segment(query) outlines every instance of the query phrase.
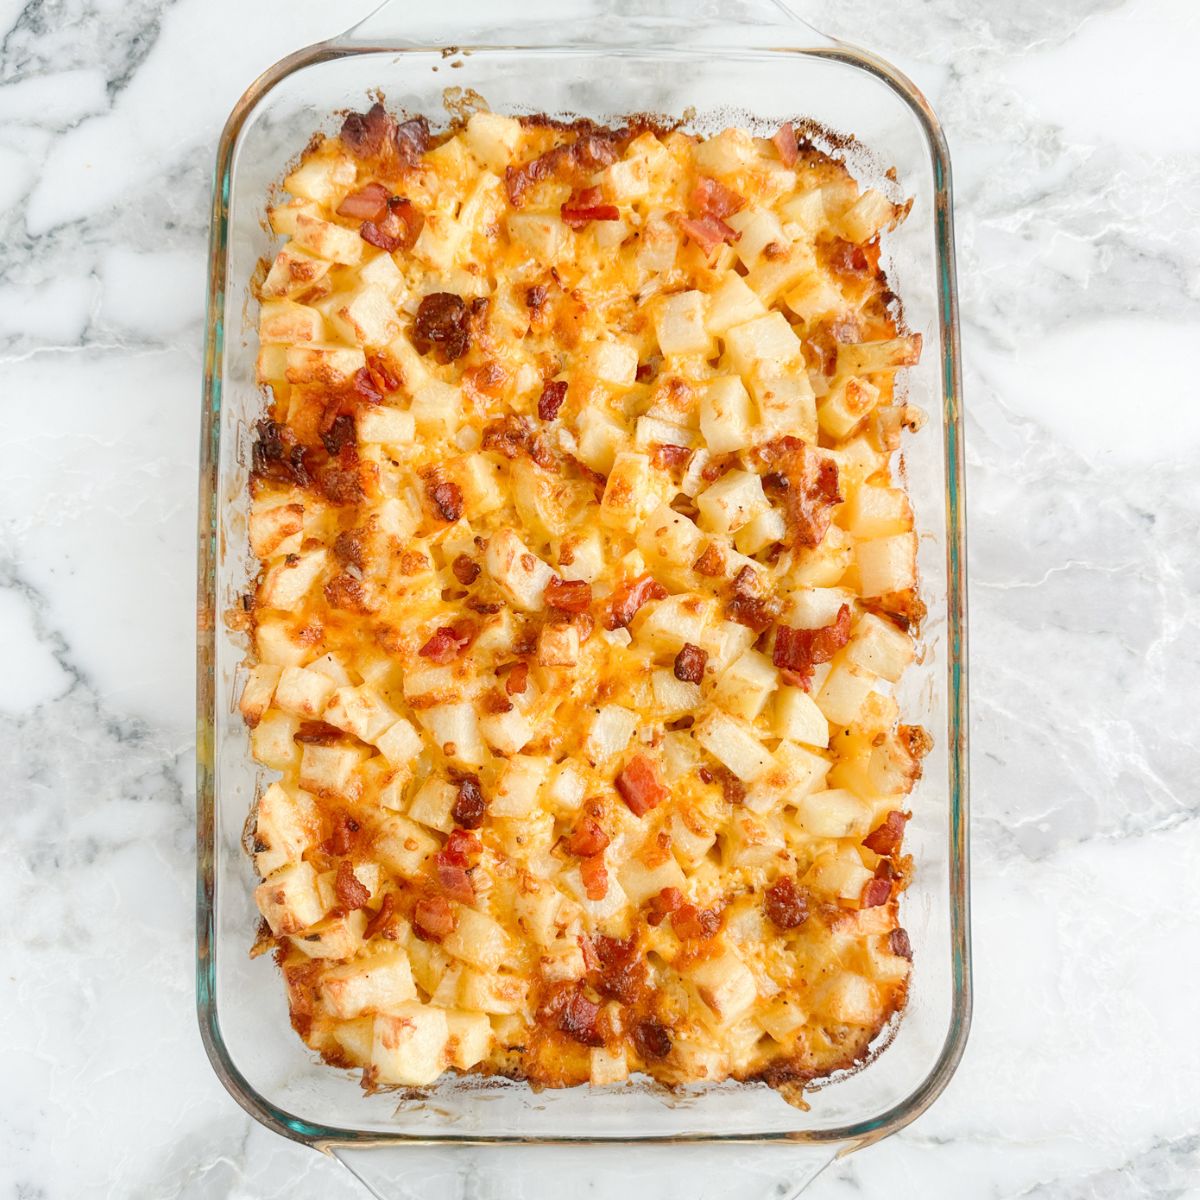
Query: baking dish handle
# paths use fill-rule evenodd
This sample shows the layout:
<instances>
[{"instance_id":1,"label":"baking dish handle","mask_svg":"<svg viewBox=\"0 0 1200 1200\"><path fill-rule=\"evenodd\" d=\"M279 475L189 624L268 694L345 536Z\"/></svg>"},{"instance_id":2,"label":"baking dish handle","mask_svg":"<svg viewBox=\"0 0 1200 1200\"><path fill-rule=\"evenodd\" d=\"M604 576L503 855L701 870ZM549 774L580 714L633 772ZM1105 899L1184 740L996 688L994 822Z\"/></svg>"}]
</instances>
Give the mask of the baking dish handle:
<instances>
[{"instance_id":1,"label":"baking dish handle","mask_svg":"<svg viewBox=\"0 0 1200 1200\"><path fill-rule=\"evenodd\" d=\"M795 49L798 32L805 48L832 45L834 40L816 31L795 13L786 0L626 0L618 12L600 11L603 6L592 0L523 0L518 19L490 21L474 12L469 20L460 7L446 4L414 5L411 0L385 0L364 19L333 40L334 45L384 48L409 46L502 45L539 46L623 44L644 40L655 45L718 41L726 45L740 41L761 42L765 30L778 27Z\"/></svg>"},{"instance_id":2,"label":"baking dish handle","mask_svg":"<svg viewBox=\"0 0 1200 1200\"><path fill-rule=\"evenodd\" d=\"M783 1200L799 1195L846 1146L840 1143L766 1146L734 1143L680 1144L618 1144L573 1144L488 1146L484 1145L334 1146L329 1151L379 1200L558 1200L564 1195L586 1195L588 1200L631 1200L644 1196L662 1200Z\"/></svg>"}]
</instances>

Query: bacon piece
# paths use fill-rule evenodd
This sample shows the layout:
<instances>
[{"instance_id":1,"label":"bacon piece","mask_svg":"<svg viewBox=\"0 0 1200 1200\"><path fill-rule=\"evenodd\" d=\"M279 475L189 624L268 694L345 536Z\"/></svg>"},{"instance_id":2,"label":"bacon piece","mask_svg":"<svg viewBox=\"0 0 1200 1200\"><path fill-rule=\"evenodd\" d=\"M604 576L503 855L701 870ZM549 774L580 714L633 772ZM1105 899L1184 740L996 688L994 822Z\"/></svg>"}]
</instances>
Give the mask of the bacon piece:
<instances>
[{"instance_id":1,"label":"bacon piece","mask_svg":"<svg viewBox=\"0 0 1200 1200\"><path fill-rule=\"evenodd\" d=\"M693 568L700 574L710 578L718 577L724 573L725 563L723 555L717 545L713 543L708 546L697 561L693 564Z\"/></svg>"},{"instance_id":2,"label":"bacon piece","mask_svg":"<svg viewBox=\"0 0 1200 1200\"><path fill-rule=\"evenodd\" d=\"M870 908L885 904L890 899L892 886L890 879L880 878L872 878L863 887L860 903L862 908Z\"/></svg>"},{"instance_id":3,"label":"bacon piece","mask_svg":"<svg viewBox=\"0 0 1200 1200\"><path fill-rule=\"evenodd\" d=\"M479 861L479 857L483 852L483 844L473 833L469 833L464 829L452 829L446 843L438 853L445 861L459 867L468 867Z\"/></svg>"},{"instance_id":4,"label":"bacon piece","mask_svg":"<svg viewBox=\"0 0 1200 1200\"><path fill-rule=\"evenodd\" d=\"M544 386L538 401L538 415L541 420L546 421L554 420L564 403L568 384L564 381L547 381Z\"/></svg>"},{"instance_id":5,"label":"bacon piece","mask_svg":"<svg viewBox=\"0 0 1200 1200\"><path fill-rule=\"evenodd\" d=\"M394 142L399 159L405 166L413 166L426 151L430 143L430 132L427 120L424 116L419 116L398 124L395 130Z\"/></svg>"},{"instance_id":6,"label":"bacon piece","mask_svg":"<svg viewBox=\"0 0 1200 1200\"><path fill-rule=\"evenodd\" d=\"M338 456L342 449L356 441L356 435L354 421L350 415L343 413L334 418L328 431L324 432L320 435L327 452L332 456Z\"/></svg>"},{"instance_id":7,"label":"bacon piece","mask_svg":"<svg viewBox=\"0 0 1200 1200\"><path fill-rule=\"evenodd\" d=\"M339 863L335 879L334 890L340 906L348 912L365 907L370 899L370 892L357 878L349 859L343 858Z\"/></svg>"},{"instance_id":8,"label":"bacon piece","mask_svg":"<svg viewBox=\"0 0 1200 1200\"><path fill-rule=\"evenodd\" d=\"M591 187L573 192L570 198L562 204L560 211L563 221L574 230L582 229L592 221L615 221L620 219L619 211L615 205L601 203L602 193L600 187Z\"/></svg>"},{"instance_id":9,"label":"bacon piece","mask_svg":"<svg viewBox=\"0 0 1200 1200\"><path fill-rule=\"evenodd\" d=\"M467 307L459 295L448 292L437 292L423 297L415 317L411 336L414 347L423 355L427 355L436 347L442 360L446 362L454 361L466 354L470 338L470 325Z\"/></svg>"},{"instance_id":10,"label":"bacon piece","mask_svg":"<svg viewBox=\"0 0 1200 1200\"><path fill-rule=\"evenodd\" d=\"M340 133L340 139L354 157L367 158L380 152L387 137L394 132L395 124L381 103L376 103L365 114L353 112L346 115Z\"/></svg>"},{"instance_id":11,"label":"bacon piece","mask_svg":"<svg viewBox=\"0 0 1200 1200\"><path fill-rule=\"evenodd\" d=\"M610 601L604 623L606 629L611 630L627 626L642 606L652 600L664 599L668 594L667 590L647 572L633 580L622 583L615 591Z\"/></svg>"},{"instance_id":12,"label":"bacon piece","mask_svg":"<svg viewBox=\"0 0 1200 1200\"><path fill-rule=\"evenodd\" d=\"M368 940L377 934L381 934L386 938L395 936L389 928L395 912L395 899L393 893L389 892L384 895L379 909L369 920L364 930L364 939Z\"/></svg>"},{"instance_id":13,"label":"bacon piece","mask_svg":"<svg viewBox=\"0 0 1200 1200\"><path fill-rule=\"evenodd\" d=\"M814 665L830 661L834 654L849 641L851 614L848 604L840 607L834 623L818 629L796 629L782 624L776 628L773 662L784 674L788 683L808 691Z\"/></svg>"},{"instance_id":14,"label":"bacon piece","mask_svg":"<svg viewBox=\"0 0 1200 1200\"><path fill-rule=\"evenodd\" d=\"M360 228L360 236L369 243L389 253L412 248L424 225L424 215L409 200L392 196L388 201L382 216L365 220Z\"/></svg>"},{"instance_id":15,"label":"bacon piece","mask_svg":"<svg viewBox=\"0 0 1200 1200\"><path fill-rule=\"evenodd\" d=\"M364 545L365 529L347 529L338 534L332 548L335 559L340 563L353 566L361 570L364 566L366 550Z\"/></svg>"},{"instance_id":16,"label":"bacon piece","mask_svg":"<svg viewBox=\"0 0 1200 1200\"><path fill-rule=\"evenodd\" d=\"M683 682L698 684L702 682L708 657L707 652L692 643L685 643L674 659L673 672L676 678Z\"/></svg>"},{"instance_id":17,"label":"bacon piece","mask_svg":"<svg viewBox=\"0 0 1200 1200\"><path fill-rule=\"evenodd\" d=\"M452 562L451 569L456 579L464 586L468 586L475 582L481 572L480 565L464 554L460 554Z\"/></svg>"},{"instance_id":18,"label":"bacon piece","mask_svg":"<svg viewBox=\"0 0 1200 1200\"><path fill-rule=\"evenodd\" d=\"M785 876L775 881L766 891L764 897L764 909L768 918L779 928L784 930L796 928L803 924L809 916L809 895L806 889L798 887L792 878Z\"/></svg>"},{"instance_id":19,"label":"bacon piece","mask_svg":"<svg viewBox=\"0 0 1200 1200\"><path fill-rule=\"evenodd\" d=\"M311 483L311 476L303 460L305 448L299 444L292 430L286 426L269 419L256 422L256 438L252 447L252 471L255 476L274 479L283 482L291 482L303 487Z\"/></svg>"},{"instance_id":20,"label":"bacon piece","mask_svg":"<svg viewBox=\"0 0 1200 1200\"><path fill-rule=\"evenodd\" d=\"M587 998L581 989L575 988L569 994L559 1014L557 1023L560 1031L584 1045L595 1047L603 1045L604 1040L598 1026L600 1011L599 1005Z\"/></svg>"},{"instance_id":21,"label":"bacon piece","mask_svg":"<svg viewBox=\"0 0 1200 1200\"><path fill-rule=\"evenodd\" d=\"M739 805L744 802L746 794L746 788L744 783L726 767L720 766L711 774L720 784L724 801L732 805Z\"/></svg>"},{"instance_id":22,"label":"bacon piece","mask_svg":"<svg viewBox=\"0 0 1200 1200\"><path fill-rule=\"evenodd\" d=\"M365 367L360 369L355 373L351 385L352 395L347 402L352 404L356 401L364 401L370 404L379 404L384 396L377 386L372 372ZM397 382L392 390L399 386Z\"/></svg>"},{"instance_id":23,"label":"bacon piece","mask_svg":"<svg viewBox=\"0 0 1200 1200\"><path fill-rule=\"evenodd\" d=\"M889 933L889 947L893 955L912 961L913 953L911 942L906 930L898 927Z\"/></svg>"},{"instance_id":24,"label":"bacon piece","mask_svg":"<svg viewBox=\"0 0 1200 1200\"><path fill-rule=\"evenodd\" d=\"M515 664L508 673L505 682L505 690L507 694L512 695L523 694L526 690L529 671L529 663L521 661Z\"/></svg>"},{"instance_id":25,"label":"bacon piece","mask_svg":"<svg viewBox=\"0 0 1200 1200\"><path fill-rule=\"evenodd\" d=\"M322 589L327 601L332 608L360 614L367 614L372 610L363 581L350 573L342 572L327 582Z\"/></svg>"},{"instance_id":26,"label":"bacon piece","mask_svg":"<svg viewBox=\"0 0 1200 1200\"><path fill-rule=\"evenodd\" d=\"M350 852L353 842L353 835L358 833L361 828L357 821L344 811L338 811L333 818L333 828L330 836L323 844L323 848L330 854L334 856L344 856Z\"/></svg>"},{"instance_id":27,"label":"bacon piece","mask_svg":"<svg viewBox=\"0 0 1200 1200\"><path fill-rule=\"evenodd\" d=\"M655 446L651 456L652 465L661 470L671 470L684 468L691 458L694 451L687 447L664 443Z\"/></svg>"},{"instance_id":28,"label":"bacon piece","mask_svg":"<svg viewBox=\"0 0 1200 1200\"><path fill-rule=\"evenodd\" d=\"M701 218L723 218L739 211L747 202L745 198L714 179L707 177L701 177L689 197L690 203Z\"/></svg>"},{"instance_id":29,"label":"bacon piece","mask_svg":"<svg viewBox=\"0 0 1200 1200\"><path fill-rule=\"evenodd\" d=\"M742 567L734 581L734 594L727 606L727 614L730 619L759 633L767 629L778 615L780 607L779 600L758 594L758 577L752 567Z\"/></svg>"},{"instance_id":30,"label":"bacon piece","mask_svg":"<svg viewBox=\"0 0 1200 1200\"><path fill-rule=\"evenodd\" d=\"M380 221L387 215L390 192L385 186L377 182L372 182L361 189L346 196L336 209L337 215L351 219L376 221Z\"/></svg>"},{"instance_id":31,"label":"bacon piece","mask_svg":"<svg viewBox=\"0 0 1200 1200\"><path fill-rule=\"evenodd\" d=\"M663 889L649 901L649 912L646 919L648 924L655 927L659 926L665 918L683 905L683 896L679 889L672 887L668 887Z\"/></svg>"},{"instance_id":32,"label":"bacon piece","mask_svg":"<svg viewBox=\"0 0 1200 1200\"><path fill-rule=\"evenodd\" d=\"M830 253L830 264L834 270L844 274L859 275L867 273L871 268L870 259L862 246L840 239L836 239Z\"/></svg>"},{"instance_id":33,"label":"bacon piece","mask_svg":"<svg viewBox=\"0 0 1200 1200\"><path fill-rule=\"evenodd\" d=\"M343 731L339 728L323 721L301 721L298 731L292 736L295 742L305 744L330 745L335 743L344 736Z\"/></svg>"},{"instance_id":34,"label":"bacon piece","mask_svg":"<svg viewBox=\"0 0 1200 1200\"><path fill-rule=\"evenodd\" d=\"M439 627L418 652L419 656L428 658L441 666L455 660L474 639L477 633L477 628L473 622L463 619L450 626Z\"/></svg>"},{"instance_id":35,"label":"bacon piece","mask_svg":"<svg viewBox=\"0 0 1200 1200\"><path fill-rule=\"evenodd\" d=\"M422 940L439 942L455 929L456 923L455 915L446 897L439 895L425 896L417 902L413 914L413 929Z\"/></svg>"},{"instance_id":36,"label":"bacon piece","mask_svg":"<svg viewBox=\"0 0 1200 1200\"><path fill-rule=\"evenodd\" d=\"M631 811L639 818L658 805L669 793L659 779L654 765L648 757L638 754L624 766L615 779L615 787Z\"/></svg>"},{"instance_id":37,"label":"bacon piece","mask_svg":"<svg viewBox=\"0 0 1200 1200\"><path fill-rule=\"evenodd\" d=\"M709 940L719 931L721 923L720 912L710 908L700 909L692 904L683 904L671 916L672 926L677 935L683 940Z\"/></svg>"},{"instance_id":38,"label":"bacon piece","mask_svg":"<svg viewBox=\"0 0 1200 1200\"><path fill-rule=\"evenodd\" d=\"M598 854L581 859L580 868L581 876L587 897L594 901L603 899L607 893L608 887L608 877L603 854Z\"/></svg>"},{"instance_id":39,"label":"bacon piece","mask_svg":"<svg viewBox=\"0 0 1200 1200\"><path fill-rule=\"evenodd\" d=\"M556 146L534 159L520 165L506 167L505 182L510 201L514 207L521 207L528 190L550 177L574 174L593 174L614 162L619 155L619 147L613 137L592 133L582 133L573 144Z\"/></svg>"},{"instance_id":40,"label":"bacon piece","mask_svg":"<svg viewBox=\"0 0 1200 1200\"><path fill-rule=\"evenodd\" d=\"M716 217L691 218L680 214L673 214L680 229L699 246L706 256L710 256L717 247L726 242L732 243L740 239L740 234L720 219Z\"/></svg>"},{"instance_id":41,"label":"bacon piece","mask_svg":"<svg viewBox=\"0 0 1200 1200\"><path fill-rule=\"evenodd\" d=\"M672 1039L667 1028L656 1022L647 1020L638 1023L633 1030L633 1042L639 1054L645 1059L661 1059L670 1054L672 1047Z\"/></svg>"},{"instance_id":42,"label":"bacon piece","mask_svg":"<svg viewBox=\"0 0 1200 1200\"><path fill-rule=\"evenodd\" d=\"M584 613L590 607L592 600L591 584L583 581L565 580L553 577L546 586L543 599L548 606L572 613Z\"/></svg>"},{"instance_id":43,"label":"bacon piece","mask_svg":"<svg viewBox=\"0 0 1200 1200\"><path fill-rule=\"evenodd\" d=\"M839 489L837 464L832 460L814 453L798 438L785 436L768 443L757 451L758 456L787 481L785 511L790 537L787 544L810 548L820 545L832 520L832 508L843 501Z\"/></svg>"},{"instance_id":44,"label":"bacon piece","mask_svg":"<svg viewBox=\"0 0 1200 1200\"><path fill-rule=\"evenodd\" d=\"M362 501L364 494L356 447L345 446L336 459L331 459L317 474L316 482L320 491L330 503L338 506L356 504Z\"/></svg>"},{"instance_id":45,"label":"bacon piece","mask_svg":"<svg viewBox=\"0 0 1200 1200\"><path fill-rule=\"evenodd\" d=\"M428 485L427 492L441 519L448 522L455 522L462 516L464 504L463 492L457 483L446 481L434 481Z\"/></svg>"},{"instance_id":46,"label":"bacon piece","mask_svg":"<svg viewBox=\"0 0 1200 1200\"><path fill-rule=\"evenodd\" d=\"M645 966L637 946L636 938L621 939L597 933L591 940L598 963L599 978L593 981L602 994L628 1004L635 1002L645 983Z\"/></svg>"},{"instance_id":47,"label":"bacon piece","mask_svg":"<svg viewBox=\"0 0 1200 1200\"><path fill-rule=\"evenodd\" d=\"M900 847L903 839L907 818L904 813L896 810L889 810L886 815L884 822L863 839L863 845L881 856L892 856Z\"/></svg>"},{"instance_id":48,"label":"bacon piece","mask_svg":"<svg viewBox=\"0 0 1200 1200\"><path fill-rule=\"evenodd\" d=\"M784 123L771 139L781 159L785 166L792 166L796 163L798 156L798 145L795 131L791 123Z\"/></svg>"},{"instance_id":49,"label":"bacon piece","mask_svg":"<svg viewBox=\"0 0 1200 1200\"><path fill-rule=\"evenodd\" d=\"M487 801L482 792L478 776L469 775L459 781L456 799L452 807L451 814L456 822L465 829L472 830L480 827L487 809Z\"/></svg>"},{"instance_id":50,"label":"bacon piece","mask_svg":"<svg viewBox=\"0 0 1200 1200\"><path fill-rule=\"evenodd\" d=\"M441 853L435 856L435 870L439 886L446 896L464 904L472 904L475 900L475 891L469 874L463 866L447 861Z\"/></svg>"},{"instance_id":51,"label":"bacon piece","mask_svg":"<svg viewBox=\"0 0 1200 1200\"><path fill-rule=\"evenodd\" d=\"M589 858L602 853L610 843L611 839L594 817L584 815L575 826L571 833L565 840L564 844L569 853L581 858Z\"/></svg>"}]
</instances>

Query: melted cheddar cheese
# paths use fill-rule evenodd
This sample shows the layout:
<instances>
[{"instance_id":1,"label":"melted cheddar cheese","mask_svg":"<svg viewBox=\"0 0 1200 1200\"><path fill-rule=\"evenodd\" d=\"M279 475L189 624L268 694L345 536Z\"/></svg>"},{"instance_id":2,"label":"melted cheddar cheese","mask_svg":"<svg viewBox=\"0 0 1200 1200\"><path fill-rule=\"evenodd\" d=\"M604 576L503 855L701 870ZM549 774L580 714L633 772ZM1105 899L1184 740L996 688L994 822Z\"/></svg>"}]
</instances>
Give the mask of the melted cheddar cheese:
<instances>
[{"instance_id":1,"label":"melted cheddar cheese","mask_svg":"<svg viewBox=\"0 0 1200 1200\"><path fill-rule=\"evenodd\" d=\"M249 613L254 645L240 702L256 760L278 774L257 800L253 845L265 947L276 948L297 1032L331 1064L363 1068L366 1086L430 1084L446 1070L503 1074L550 1086L616 1082L637 1071L668 1085L728 1078L802 1082L856 1062L905 998L911 952L896 909L911 866L901 851L908 793L919 773L925 735L901 724L891 688L914 656L909 624L920 617L911 507L888 467L902 428L917 418L894 394L894 372L918 359L920 338L899 333L878 261L879 236L905 213L785 127L770 141L733 128L707 139L649 126L612 130L476 113L456 131L433 138L421 119L399 123L378 106L310 145L269 217L286 242L259 280L259 377L270 403L255 431L249 544L262 565Z\"/></svg>"}]
</instances>

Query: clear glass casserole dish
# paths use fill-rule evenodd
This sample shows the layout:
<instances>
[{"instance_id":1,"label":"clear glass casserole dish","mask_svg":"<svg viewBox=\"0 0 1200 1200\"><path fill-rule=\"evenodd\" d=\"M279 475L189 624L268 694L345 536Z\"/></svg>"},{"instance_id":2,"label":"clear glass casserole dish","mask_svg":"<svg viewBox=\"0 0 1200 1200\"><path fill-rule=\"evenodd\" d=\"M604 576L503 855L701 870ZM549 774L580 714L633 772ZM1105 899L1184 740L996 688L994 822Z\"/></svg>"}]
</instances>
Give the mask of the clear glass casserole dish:
<instances>
[{"instance_id":1,"label":"clear glass casserole dish","mask_svg":"<svg viewBox=\"0 0 1200 1200\"><path fill-rule=\"evenodd\" d=\"M562 2L542 21L531 4L518 24L469 34L389 4L340 38L298 52L257 79L231 114L219 147L213 208L201 462L199 550L197 999L202 1037L216 1073L241 1106L270 1129L339 1156L381 1196L537 1195L536 1179L583 1175L597 1195L619 1194L641 1179L655 1195L750 1197L794 1194L833 1157L893 1133L925 1110L946 1085L964 1050L971 1007L967 875L966 635L959 352L948 155L937 120L912 84L872 56L817 34L770 0L736 6L639 5L639 16L565 22ZM538 1093L510 1082L448 1078L424 1095L363 1094L355 1077L321 1064L293 1034L274 965L247 956L256 923L253 864L243 851L243 828L260 780L235 703L244 648L224 623L255 570L246 542L249 431L263 404L255 379L254 303L248 281L272 242L264 220L268 193L317 128L331 129L338 109L357 108L378 88L393 108L435 116L473 88L495 111L583 115L604 121L639 112L683 116L698 130L751 123L770 133L780 120L802 117L854 140L843 148L856 176L914 198L910 218L885 240L885 260L909 327L926 340L923 361L909 372L909 398L930 416L925 429L906 440L902 456L919 530L922 595L928 607L921 662L906 674L900 697L904 720L925 725L935 743L913 797L907 842L917 867L901 911L915 951L909 1003L868 1065L823 1082L803 1111L764 1085L719 1085L673 1093L635 1085Z\"/></svg>"}]
</instances>

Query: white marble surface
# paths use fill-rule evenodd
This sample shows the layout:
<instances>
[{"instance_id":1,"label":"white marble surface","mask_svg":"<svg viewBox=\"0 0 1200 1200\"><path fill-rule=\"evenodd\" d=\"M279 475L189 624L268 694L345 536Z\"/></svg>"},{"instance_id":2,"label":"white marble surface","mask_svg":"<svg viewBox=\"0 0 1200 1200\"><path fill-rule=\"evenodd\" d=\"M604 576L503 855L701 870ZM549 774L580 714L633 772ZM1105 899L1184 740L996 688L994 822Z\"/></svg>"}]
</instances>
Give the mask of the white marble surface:
<instances>
[{"instance_id":1,"label":"white marble surface","mask_svg":"<svg viewBox=\"0 0 1200 1200\"><path fill-rule=\"evenodd\" d=\"M820 27L875 48L910 72L942 114L955 158L966 371L972 625L976 1020L966 1059L944 1098L909 1130L832 1168L809 1193L817 1200L865 1196L1087 1200L1200 1197L1200 805L1196 705L1200 690L1200 402L1191 361L1200 345L1200 11L1193 0L894 0L807 0L796 5ZM193 556L204 262L209 181L217 132L239 92L268 63L366 13L373 1L259 0L0 0L0 754L9 778L0 796L0 1197L349 1198L360 1193L335 1164L256 1127L223 1092L206 1063L193 1020Z\"/></svg>"}]
</instances>

